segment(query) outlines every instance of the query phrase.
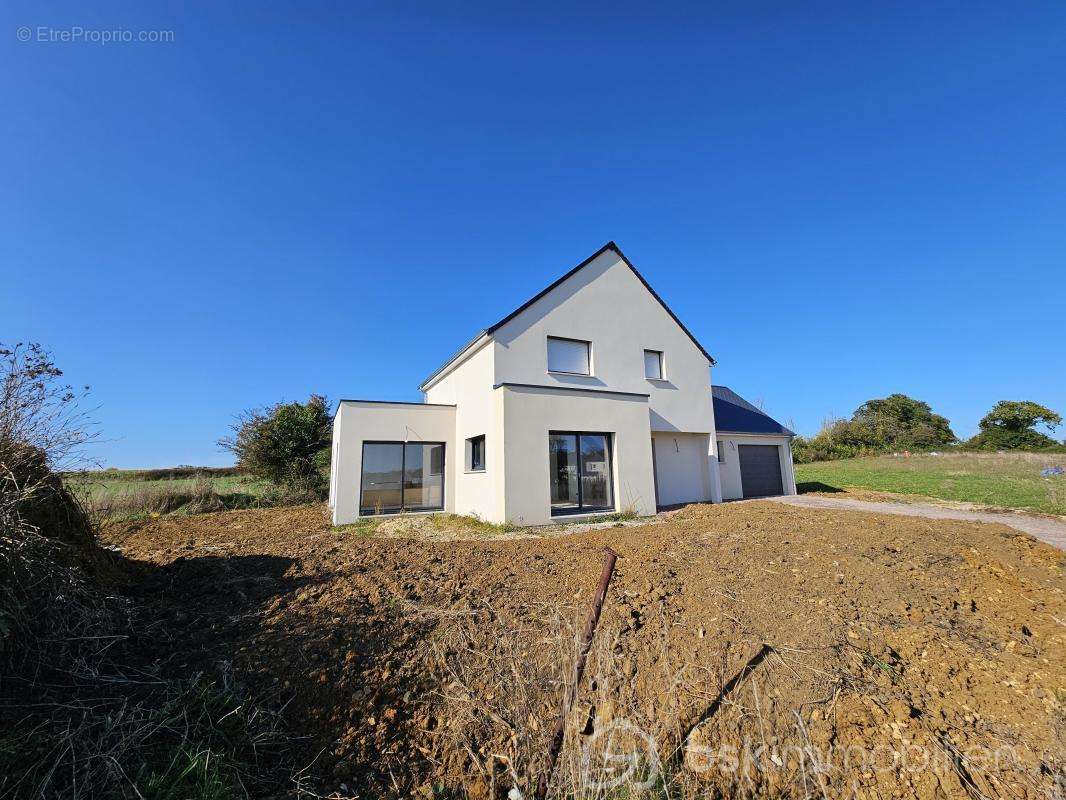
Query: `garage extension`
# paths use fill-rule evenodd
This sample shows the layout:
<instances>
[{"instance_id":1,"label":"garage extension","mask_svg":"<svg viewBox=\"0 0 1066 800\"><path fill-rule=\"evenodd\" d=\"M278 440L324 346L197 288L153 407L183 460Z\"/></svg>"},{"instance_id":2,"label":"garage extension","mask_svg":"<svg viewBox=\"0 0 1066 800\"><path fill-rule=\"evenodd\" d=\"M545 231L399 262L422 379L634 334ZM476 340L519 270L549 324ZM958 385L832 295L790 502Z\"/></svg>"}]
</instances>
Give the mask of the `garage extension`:
<instances>
[{"instance_id":1,"label":"garage extension","mask_svg":"<svg viewBox=\"0 0 1066 800\"><path fill-rule=\"evenodd\" d=\"M713 386L712 391L717 443L717 457L722 499L726 500L769 496L796 493L790 442L795 434L726 386Z\"/></svg>"}]
</instances>

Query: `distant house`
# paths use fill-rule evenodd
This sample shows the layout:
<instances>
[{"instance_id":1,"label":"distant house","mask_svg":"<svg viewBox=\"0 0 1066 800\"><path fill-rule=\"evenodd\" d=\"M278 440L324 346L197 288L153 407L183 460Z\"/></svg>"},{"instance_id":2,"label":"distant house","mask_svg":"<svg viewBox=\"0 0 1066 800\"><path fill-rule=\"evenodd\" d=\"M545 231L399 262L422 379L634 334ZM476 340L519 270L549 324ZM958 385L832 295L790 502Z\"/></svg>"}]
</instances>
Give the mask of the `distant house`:
<instances>
[{"instance_id":1,"label":"distant house","mask_svg":"<svg viewBox=\"0 0 1066 800\"><path fill-rule=\"evenodd\" d=\"M790 445L792 433L727 388L711 386L712 357L667 306L613 242L608 244L507 316L480 333L422 383L423 404L351 399L339 402L334 424L330 500L335 525L371 515L440 511L476 515L488 521L530 525L624 509L648 516L663 506L795 492Z\"/></svg>"}]
</instances>

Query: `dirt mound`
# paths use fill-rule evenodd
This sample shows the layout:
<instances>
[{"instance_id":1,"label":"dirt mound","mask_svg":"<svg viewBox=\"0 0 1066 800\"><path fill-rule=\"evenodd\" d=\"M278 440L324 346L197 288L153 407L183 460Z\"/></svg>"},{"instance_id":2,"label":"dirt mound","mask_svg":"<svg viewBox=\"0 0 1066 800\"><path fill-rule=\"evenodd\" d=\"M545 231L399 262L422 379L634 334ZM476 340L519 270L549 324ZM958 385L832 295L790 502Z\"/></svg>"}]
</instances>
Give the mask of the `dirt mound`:
<instances>
[{"instance_id":1,"label":"dirt mound","mask_svg":"<svg viewBox=\"0 0 1066 800\"><path fill-rule=\"evenodd\" d=\"M182 628L189 644L182 669L226 663L261 696L272 696L306 741L307 771L320 791L367 798L408 793L503 797L513 785L528 795L539 774L565 677L607 543L620 555L552 791L604 797L615 786L665 788L671 796L1046 797L1063 786L1066 755L1066 604L1063 553L1001 526L748 504L688 508L655 525L598 529L566 536L446 542L367 537L355 528L331 529L321 506L257 510L127 523L103 533L128 556L164 567L138 589L172 612L162 623Z\"/></svg>"}]
</instances>

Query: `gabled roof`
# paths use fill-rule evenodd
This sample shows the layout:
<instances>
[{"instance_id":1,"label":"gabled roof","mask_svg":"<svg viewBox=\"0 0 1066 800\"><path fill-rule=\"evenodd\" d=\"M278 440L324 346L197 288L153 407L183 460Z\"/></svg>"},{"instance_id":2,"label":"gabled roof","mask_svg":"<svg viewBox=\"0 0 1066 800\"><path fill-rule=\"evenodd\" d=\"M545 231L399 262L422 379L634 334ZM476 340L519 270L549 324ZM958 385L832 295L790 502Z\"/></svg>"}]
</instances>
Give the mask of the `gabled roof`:
<instances>
[{"instance_id":1,"label":"gabled roof","mask_svg":"<svg viewBox=\"0 0 1066 800\"><path fill-rule=\"evenodd\" d=\"M727 387L723 386L712 386L712 397L716 431L722 433L745 433L795 436L793 432L786 428Z\"/></svg>"},{"instance_id":2,"label":"gabled roof","mask_svg":"<svg viewBox=\"0 0 1066 800\"><path fill-rule=\"evenodd\" d=\"M614 242L610 241L598 250L547 287L497 322L480 332L423 382L420 389L425 387L474 346L482 342L483 338L490 337L498 330L531 306L571 278L601 255L609 250L614 251L633 273L652 296L657 301L712 365L716 363L714 359L649 284Z\"/></svg>"}]
</instances>

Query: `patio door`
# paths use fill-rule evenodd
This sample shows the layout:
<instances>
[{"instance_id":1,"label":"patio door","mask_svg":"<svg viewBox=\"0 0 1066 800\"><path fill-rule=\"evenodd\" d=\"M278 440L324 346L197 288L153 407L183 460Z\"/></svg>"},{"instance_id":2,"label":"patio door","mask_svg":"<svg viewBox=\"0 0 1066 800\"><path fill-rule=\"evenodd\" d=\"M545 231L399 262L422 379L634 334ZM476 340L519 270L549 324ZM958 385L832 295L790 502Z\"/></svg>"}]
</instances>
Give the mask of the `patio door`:
<instances>
[{"instance_id":1,"label":"patio door","mask_svg":"<svg viewBox=\"0 0 1066 800\"><path fill-rule=\"evenodd\" d=\"M444 505L444 442L363 442L360 494L360 516L406 512L442 510Z\"/></svg>"},{"instance_id":2,"label":"patio door","mask_svg":"<svg viewBox=\"0 0 1066 800\"><path fill-rule=\"evenodd\" d=\"M551 506L551 515L560 515L613 510L614 506L611 466L611 434L601 433L567 432L549 432L549 471Z\"/></svg>"}]
</instances>

